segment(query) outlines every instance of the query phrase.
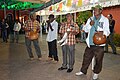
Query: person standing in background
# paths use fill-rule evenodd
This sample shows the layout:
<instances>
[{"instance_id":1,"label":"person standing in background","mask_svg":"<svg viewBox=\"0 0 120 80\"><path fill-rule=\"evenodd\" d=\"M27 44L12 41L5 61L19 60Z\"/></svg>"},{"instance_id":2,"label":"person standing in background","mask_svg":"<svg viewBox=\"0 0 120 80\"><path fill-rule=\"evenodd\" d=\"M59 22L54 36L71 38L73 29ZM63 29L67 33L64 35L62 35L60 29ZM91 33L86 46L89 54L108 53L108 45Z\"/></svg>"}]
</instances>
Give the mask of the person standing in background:
<instances>
[{"instance_id":1,"label":"person standing in background","mask_svg":"<svg viewBox=\"0 0 120 80\"><path fill-rule=\"evenodd\" d=\"M7 29L9 26L6 21L6 19L2 19L2 23L1 27L2 33L3 42L7 42L5 43L9 42L7 40Z\"/></svg>"},{"instance_id":2,"label":"person standing in background","mask_svg":"<svg viewBox=\"0 0 120 80\"><path fill-rule=\"evenodd\" d=\"M109 20L109 24L110 34L107 38L107 40L105 48L105 52L108 52L108 43L110 45L112 49L112 53L114 54L118 54L116 52L116 48L114 43L113 40L114 32L115 20L113 18L112 14L110 14L107 16Z\"/></svg>"},{"instance_id":3,"label":"person standing in background","mask_svg":"<svg viewBox=\"0 0 120 80\"><path fill-rule=\"evenodd\" d=\"M85 42L86 38L86 34L84 30L85 30L85 25L86 23L84 21L80 28L80 33L81 35L80 42Z\"/></svg>"},{"instance_id":4,"label":"person standing in background","mask_svg":"<svg viewBox=\"0 0 120 80\"><path fill-rule=\"evenodd\" d=\"M18 21L17 19L16 22L15 22L13 30L14 30L14 34L13 43L16 38L16 43L18 43L19 37L19 32L21 28L21 25Z\"/></svg>"}]
</instances>

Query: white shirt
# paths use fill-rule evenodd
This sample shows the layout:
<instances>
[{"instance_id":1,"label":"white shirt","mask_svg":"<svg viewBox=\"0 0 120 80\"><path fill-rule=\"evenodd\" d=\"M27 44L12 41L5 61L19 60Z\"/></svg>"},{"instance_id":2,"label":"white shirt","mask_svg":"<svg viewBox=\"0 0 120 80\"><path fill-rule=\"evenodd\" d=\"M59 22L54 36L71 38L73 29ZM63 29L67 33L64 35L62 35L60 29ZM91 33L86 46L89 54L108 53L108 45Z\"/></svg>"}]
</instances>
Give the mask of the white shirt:
<instances>
[{"instance_id":1,"label":"white shirt","mask_svg":"<svg viewBox=\"0 0 120 80\"><path fill-rule=\"evenodd\" d=\"M84 24L82 30L85 30L85 26Z\"/></svg>"},{"instance_id":2,"label":"white shirt","mask_svg":"<svg viewBox=\"0 0 120 80\"><path fill-rule=\"evenodd\" d=\"M53 31L51 31L50 27L47 35L46 41L51 42L56 39L57 39L58 28L58 24L55 20L51 23L50 23L52 27Z\"/></svg>"},{"instance_id":3,"label":"white shirt","mask_svg":"<svg viewBox=\"0 0 120 80\"><path fill-rule=\"evenodd\" d=\"M14 25L14 26L13 30L16 31L20 31L21 27L21 25L18 21L18 25L16 22Z\"/></svg>"},{"instance_id":4,"label":"white shirt","mask_svg":"<svg viewBox=\"0 0 120 80\"><path fill-rule=\"evenodd\" d=\"M103 33L106 37L109 36L110 32L109 29L109 21L105 16L101 15L101 20L100 18L99 22L103 23L102 26L103 27L98 26L97 31L103 31ZM89 42L89 38L90 30L92 26L90 24L91 19L89 18L85 26L85 32L89 33L88 34L88 38L87 36L86 42L88 46L89 47L90 47ZM103 45L97 45L100 46L105 46L105 44L101 44ZM92 17L90 18L92 19L94 18Z\"/></svg>"}]
</instances>

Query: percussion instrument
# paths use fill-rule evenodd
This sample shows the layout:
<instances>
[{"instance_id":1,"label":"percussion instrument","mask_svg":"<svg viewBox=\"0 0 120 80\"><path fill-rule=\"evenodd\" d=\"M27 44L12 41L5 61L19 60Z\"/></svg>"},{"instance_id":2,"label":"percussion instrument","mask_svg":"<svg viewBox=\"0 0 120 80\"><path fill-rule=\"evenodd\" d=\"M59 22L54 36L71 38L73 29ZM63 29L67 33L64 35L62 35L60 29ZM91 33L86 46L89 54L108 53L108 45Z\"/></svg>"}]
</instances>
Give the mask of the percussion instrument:
<instances>
[{"instance_id":1,"label":"percussion instrument","mask_svg":"<svg viewBox=\"0 0 120 80\"><path fill-rule=\"evenodd\" d=\"M99 31L95 33L93 37L93 42L95 45L99 45L107 43L106 42L106 37L107 36L103 35L103 31Z\"/></svg>"}]
</instances>

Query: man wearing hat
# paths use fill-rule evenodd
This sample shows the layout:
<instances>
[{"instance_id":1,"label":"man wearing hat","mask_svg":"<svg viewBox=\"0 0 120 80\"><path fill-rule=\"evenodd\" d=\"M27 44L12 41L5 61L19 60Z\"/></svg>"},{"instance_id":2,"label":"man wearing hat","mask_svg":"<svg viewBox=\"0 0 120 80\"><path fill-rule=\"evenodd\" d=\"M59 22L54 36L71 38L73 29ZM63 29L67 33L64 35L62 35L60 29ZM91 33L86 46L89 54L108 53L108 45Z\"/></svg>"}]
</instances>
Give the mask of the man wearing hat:
<instances>
[{"instance_id":1,"label":"man wearing hat","mask_svg":"<svg viewBox=\"0 0 120 80\"><path fill-rule=\"evenodd\" d=\"M79 32L79 28L77 24L73 21L73 17L72 14L68 13L66 16L66 22L63 22L61 25L59 32L61 37L63 37L63 34L64 36L66 32L67 34L67 43L66 40L64 41L66 42L65 45L62 46L62 50L63 60L62 66L59 68L58 69L59 71L66 70L67 68L67 73L69 73L73 71L75 60L75 42L76 44L75 35L77 35Z\"/></svg>"},{"instance_id":2,"label":"man wearing hat","mask_svg":"<svg viewBox=\"0 0 120 80\"><path fill-rule=\"evenodd\" d=\"M53 14L50 14L48 18L50 19L47 21L48 25L47 30L48 28L48 32L46 40L47 40L48 44L49 53L48 60L53 60L53 58L55 63L58 62L57 48L57 38L58 28L58 24L55 19Z\"/></svg>"},{"instance_id":3,"label":"man wearing hat","mask_svg":"<svg viewBox=\"0 0 120 80\"><path fill-rule=\"evenodd\" d=\"M87 70L91 62L93 57L95 56L95 62L96 62L94 66L93 73L94 73L93 76L93 80L99 79L98 78L98 74L101 72L102 68L102 64L104 53L104 48L105 44L97 45L93 43L93 37L96 32L101 31L103 32L103 35L107 36L105 37L109 36L110 32L109 29L109 21L106 17L102 15L102 10L103 10L101 6L99 5L97 5L91 9L93 9L93 16L89 18L86 24L85 32L89 33L88 34L88 36L86 40L87 46L84 53L83 59L82 66L80 70L80 72L76 73L77 76L84 75L82 74L87 74Z\"/></svg>"}]
</instances>

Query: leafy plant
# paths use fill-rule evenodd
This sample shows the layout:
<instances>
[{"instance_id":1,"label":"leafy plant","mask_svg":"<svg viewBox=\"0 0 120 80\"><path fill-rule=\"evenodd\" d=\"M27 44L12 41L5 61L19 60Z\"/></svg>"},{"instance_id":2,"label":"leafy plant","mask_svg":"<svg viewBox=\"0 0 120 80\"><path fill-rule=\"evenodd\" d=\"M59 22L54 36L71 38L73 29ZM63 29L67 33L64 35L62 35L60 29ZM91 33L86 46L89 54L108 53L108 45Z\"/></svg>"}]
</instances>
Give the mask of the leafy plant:
<instances>
[{"instance_id":1,"label":"leafy plant","mask_svg":"<svg viewBox=\"0 0 120 80\"><path fill-rule=\"evenodd\" d=\"M79 12L77 16L77 22L79 26L84 22L87 21L88 18L92 16L92 15L91 11L82 11L84 12Z\"/></svg>"},{"instance_id":2,"label":"leafy plant","mask_svg":"<svg viewBox=\"0 0 120 80\"><path fill-rule=\"evenodd\" d=\"M115 45L120 47L120 34L114 34L113 43L114 41Z\"/></svg>"},{"instance_id":3,"label":"leafy plant","mask_svg":"<svg viewBox=\"0 0 120 80\"><path fill-rule=\"evenodd\" d=\"M59 24L60 22L61 17L60 19L61 15L60 15L56 17L56 20ZM66 21L66 16L64 15L62 15L62 22Z\"/></svg>"}]
</instances>

